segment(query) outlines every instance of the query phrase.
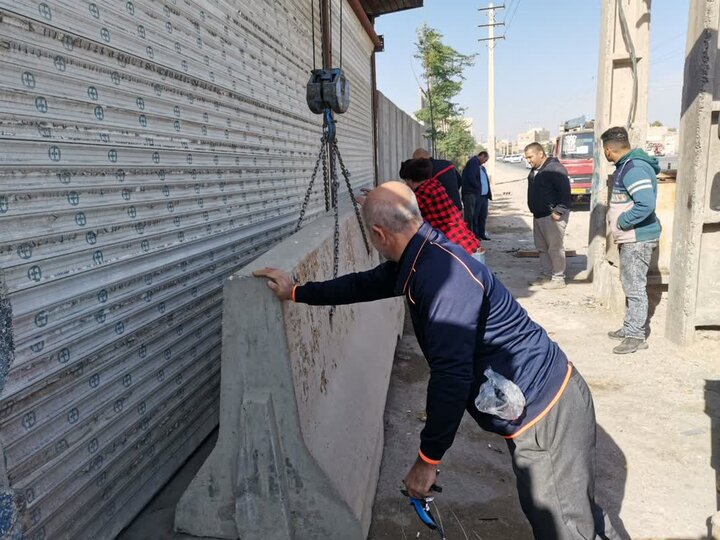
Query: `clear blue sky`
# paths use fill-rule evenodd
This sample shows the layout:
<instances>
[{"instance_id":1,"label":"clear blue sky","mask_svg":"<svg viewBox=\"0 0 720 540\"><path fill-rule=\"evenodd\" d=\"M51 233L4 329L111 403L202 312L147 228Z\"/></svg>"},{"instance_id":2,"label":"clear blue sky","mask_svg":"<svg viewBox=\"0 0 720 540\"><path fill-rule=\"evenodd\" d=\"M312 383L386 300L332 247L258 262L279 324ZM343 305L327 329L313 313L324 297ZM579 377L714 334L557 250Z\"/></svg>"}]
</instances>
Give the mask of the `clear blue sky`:
<instances>
[{"instance_id":1,"label":"clear blue sky","mask_svg":"<svg viewBox=\"0 0 720 540\"><path fill-rule=\"evenodd\" d=\"M507 17L507 40L497 42L495 51L496 73L496 138L515 138L517 133L536 126L546 127L553 134L562 120L586 114L589 118L594 117L600 22L600 0L505 0L506 9L498 12L497 21ZM475 65L466 71L466 80L458 101L466 110L465 115L475 121L474 133L481 139L485 139L487 126L487 47L476 39L487 36L487 29L480 29L477 25L487 23L487 16L476 8L488 6L488 0L426 0L423 8L382 16L376 20L376 31L385 36L385 51L377 55L378 88L405 111L412 113L418 108L418 91L415 75L420 76L421 68L414 56L417 28L424 22L443 33L445 42L464 54L478 53ZM655 0L652 5L651 38L651 61L648 116L650 121L659 120L672 127L679 127L680 104L689 0Z\"/></svg>"}]
</instances>

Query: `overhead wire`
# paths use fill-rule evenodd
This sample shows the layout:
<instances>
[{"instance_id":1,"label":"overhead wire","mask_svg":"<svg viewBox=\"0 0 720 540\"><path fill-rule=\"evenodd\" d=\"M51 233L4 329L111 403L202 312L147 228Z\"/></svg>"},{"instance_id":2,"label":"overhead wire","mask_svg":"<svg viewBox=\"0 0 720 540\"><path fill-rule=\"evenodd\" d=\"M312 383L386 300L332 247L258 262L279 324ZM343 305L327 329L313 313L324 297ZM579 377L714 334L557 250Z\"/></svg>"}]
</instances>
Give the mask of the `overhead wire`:
<instances>
[{"instance_id":1,"label":"overhead wire","mask_svg":"<svg viewBox=\"0 0 720 540\"><path fill-rule=\"evenodd\" d=\"M340 57L339 68L342 69L343 53L343 10L344 0L341 0L340 3L340 39L339 43L340 53Z\"/></svg>"},{"instance_id":2,"label":"overhead wire","mask_svg":"<svg viewBox=\"0 0 720 540\"><path fill-rule=\"evenodd\" d=\"M508 22L505 26L505 30L504 35L507 36L510 27L513 21L518 10L520 4L522 0L516 0L514 4L513 5L514 8L512 13L512 15L508 9L507 14L507 18Z\"/></svg>"},{"instance_id":3,"label":"overhead wire","mask_svg":"<svg viewBox=\"0 0 720 540\"><path fill-rule=\"evenodd\" d=\"M633 85L631 105L629 110L626 128L629 130L634 122L636 116L638 97L638 84L637 61L637 56L628 25L622 0L617 0L618 14L624 43L630 58L633 81Z\"/></svg>"},{"instance_id":4,"label":"overhead wire","mask_svg":"<svg viewBox=\"0 0 720 540\"><path fill-rule=\"evenodd\" d=\"M315 32L315 27L314 4L314 0L310 0L311 10L312 37L312 43L313 65L313 70L317 69L316 68L316 55Z\"/></svg>"}]
</instances>

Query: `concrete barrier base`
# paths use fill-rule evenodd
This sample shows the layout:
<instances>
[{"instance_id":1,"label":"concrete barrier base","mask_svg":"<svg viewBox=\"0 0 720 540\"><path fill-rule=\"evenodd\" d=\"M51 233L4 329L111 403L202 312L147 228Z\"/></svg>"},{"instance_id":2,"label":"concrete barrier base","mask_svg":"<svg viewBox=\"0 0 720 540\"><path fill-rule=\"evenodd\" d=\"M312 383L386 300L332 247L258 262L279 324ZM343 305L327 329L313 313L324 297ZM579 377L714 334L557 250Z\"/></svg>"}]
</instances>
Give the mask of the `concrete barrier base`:
<instances>
[{"instance_id":1,"label":"concrete barrier base","mask_svg":"<svg viewBox=\"0 0 720 540\"><path fill-rule=\"evenodd\" d=\"M383 448L383 416L395 345L402 329L404 307L401 298L339 307L331 314L331 308L279 302L263 280L251 277L251 271L270 265L296 274L301 282L331 278L333 239L332 217L317 220L229 278L225 286L224 299L220 426L216 447L176 506L175 530L196 536L249 540L316 539L361 539L367 536ZM379 262L375 253L367 255L353 213L341 216L340 273L369 269Z\"/></svg>"},{"instance_id":2,"label":"concrete barrier base","mask_svg":"<svg viewBox=\"0 0 720 540\"><path fill-rule=\"evenodd\" d=\"M594 265L593 276L593 293L600 301L605 306L612 312L618 314L624 313L625 307L625 298L620 280L619 269L606 261L606 259L598 262Z\"/></svg>"}]
</instances>

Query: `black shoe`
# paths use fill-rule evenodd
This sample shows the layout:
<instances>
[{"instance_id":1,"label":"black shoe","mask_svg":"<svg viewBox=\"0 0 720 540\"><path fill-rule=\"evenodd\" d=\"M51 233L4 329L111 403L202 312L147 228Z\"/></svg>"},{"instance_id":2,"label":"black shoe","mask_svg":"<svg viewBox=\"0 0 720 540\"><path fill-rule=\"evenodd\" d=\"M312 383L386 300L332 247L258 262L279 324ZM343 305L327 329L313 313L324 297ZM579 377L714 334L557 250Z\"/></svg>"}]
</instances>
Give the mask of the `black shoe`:
<instances>
[{"instance_id":1,"label":"black shoe","mask_svg":"<svg viewBox=\"0 0 720 540\"><path fill-rule=\"evenodd\" d=\"M482 240L486 241L490 241L491 239L491 238L485 235L481 235L479 238Z\"/></svg>"},{"instance_id":2,"label":"black shoe","mask_svg":"<svg viewBox=\"0 0 720 540\"><path fill-rule=\"evenodd\" d=\"M639 350L643 350L648 348L647 340L639 338L627 337L623 339L622 343L613 349L613 353L618 354L626 354L633 353Z\"/></svg>"},{"instance_id":3,"label":"black shoe","mask_svg":"<svg viewBox=\"0 0 720 540\"><path fill-rule=\"evenodd\" d=\"M623 328L621 328L615 331L608 332L608 337L615 340L620 340L620 341L624 340L626 336Z\"/></svg>"}]
</instances>

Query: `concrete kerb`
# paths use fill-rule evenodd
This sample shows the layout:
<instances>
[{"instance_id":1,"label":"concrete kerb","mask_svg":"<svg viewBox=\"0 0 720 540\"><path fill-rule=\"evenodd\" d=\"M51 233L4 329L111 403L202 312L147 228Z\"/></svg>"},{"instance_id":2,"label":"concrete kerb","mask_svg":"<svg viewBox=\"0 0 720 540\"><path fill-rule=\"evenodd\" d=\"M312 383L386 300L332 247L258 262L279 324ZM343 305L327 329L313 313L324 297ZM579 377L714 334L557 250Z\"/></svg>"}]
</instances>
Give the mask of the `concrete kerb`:
<instances>
[{"instance_id":1,"label":"concrete kerb","mask_svg":"<svg viewBox=\"0 0 720 540\"><path fill-rule=\"evenodd\" d=\"M175 529L180 532L203 537L257 539L365 538L368 532L383 448L383 415L396 340L402 330L403 305L400 299L338 307L330 321L329 308L279 302L263 280L251 276L252 271L269 265L295 273L301 282L332 277L333 219L328 217L317 220L229 278L225 285L221 379L220 429L216 447L176 506ZM353 213L342 214L339 273L372 268L378 262L376 253L367 254Z\"/></svg>"}]
</instances>

